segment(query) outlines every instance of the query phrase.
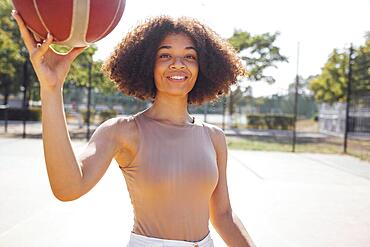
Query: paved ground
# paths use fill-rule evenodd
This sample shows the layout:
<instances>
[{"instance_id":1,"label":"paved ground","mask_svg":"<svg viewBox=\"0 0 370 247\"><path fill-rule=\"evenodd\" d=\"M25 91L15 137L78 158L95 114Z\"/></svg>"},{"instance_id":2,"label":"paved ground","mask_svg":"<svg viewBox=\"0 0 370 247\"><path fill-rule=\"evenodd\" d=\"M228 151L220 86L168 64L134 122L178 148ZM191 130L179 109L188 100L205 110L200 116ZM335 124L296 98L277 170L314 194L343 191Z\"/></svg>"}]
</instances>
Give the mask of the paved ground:
<instances>
[{"instance_id":1,"label":"paved ground","mask_svg":"<svg viewBox=\"0 0 370 247\"><path fill-rule=\"evenodd\" d=\"M229 151L228 179L231 202L234 210L242 220L258 247L368 247L370 242L370 164L349 156L335 155L301 154L270 152L257 152ZM118 246L125 246L133 223L133 214L123 177L114 162L97 186L89 193L75 202L63 203L54 199L49 188L43 157L42 142L37 139L14 139L0 138L0 246L13 247L33 246L37 247ZM216 246L225 246L210 224L211 233ZM74 142L75 151L80 150L84 142Z\"/></svg>"}]
</instances>

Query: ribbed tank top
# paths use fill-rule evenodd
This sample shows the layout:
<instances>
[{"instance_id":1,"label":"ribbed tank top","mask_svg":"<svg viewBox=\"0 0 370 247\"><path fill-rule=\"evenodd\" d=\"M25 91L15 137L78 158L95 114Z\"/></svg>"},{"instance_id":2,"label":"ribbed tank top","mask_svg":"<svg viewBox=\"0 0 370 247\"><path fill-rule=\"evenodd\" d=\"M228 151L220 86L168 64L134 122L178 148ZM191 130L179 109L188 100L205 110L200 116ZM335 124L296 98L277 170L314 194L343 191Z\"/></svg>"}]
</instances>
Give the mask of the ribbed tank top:
<instances>
[{"instance_id":1,"label":"ribbed tank top","mask_svg":"<svg viewBox=\"0 0 370 247\"><path fill-rule=\"evenodd\" d=\"M134 221L133 232L142 235L159 238L188 241L198 241L207 235L209 231L208 225L209 221L209 201L218 181L218 174L216 153L208 131L209 125L197 120L193 124L183 125L177 125L161 122L144 115L143 111L132 116L137 124L140 139L137 153L129 165L121 169L124 175L134 212Z\"/></svg>"}]
</instances>

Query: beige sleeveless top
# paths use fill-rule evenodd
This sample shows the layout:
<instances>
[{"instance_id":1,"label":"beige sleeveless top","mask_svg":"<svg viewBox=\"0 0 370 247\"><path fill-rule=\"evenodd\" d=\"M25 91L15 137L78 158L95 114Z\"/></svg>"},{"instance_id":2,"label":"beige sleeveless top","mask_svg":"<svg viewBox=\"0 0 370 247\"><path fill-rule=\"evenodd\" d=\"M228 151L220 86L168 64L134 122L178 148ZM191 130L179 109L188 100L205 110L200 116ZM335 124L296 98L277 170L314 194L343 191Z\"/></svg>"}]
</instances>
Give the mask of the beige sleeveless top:
<instances>
[{"instance_id":1,"label":"beige sleeveless top","mask_svg":"<svg viewBox=\"0 0 370 247\"><path fill-rule=\"evenodd\" d=\"M140 112L132 116L138 128L140 139L137 153L130 164L122 169L129 193L135 216L134 221L133 232L150 237L188 241L197 241L208 235L209 209L209 201L218 181L218 174L216 154L208 131L209 125L195 120L194 124L178 125L164 123L149 117Z\"/></svg>"}]
</instances>

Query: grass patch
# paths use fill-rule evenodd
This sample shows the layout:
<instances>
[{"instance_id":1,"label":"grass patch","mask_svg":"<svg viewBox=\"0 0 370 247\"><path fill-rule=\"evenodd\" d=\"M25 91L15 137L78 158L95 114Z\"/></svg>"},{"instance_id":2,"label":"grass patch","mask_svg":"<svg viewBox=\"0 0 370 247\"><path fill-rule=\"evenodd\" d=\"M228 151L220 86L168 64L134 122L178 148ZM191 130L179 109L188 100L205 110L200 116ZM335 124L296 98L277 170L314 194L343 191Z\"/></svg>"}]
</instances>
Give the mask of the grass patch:
<instances>
[{"instance_id":1,"label":"grass patch","mask_svg":"<svg viewBox=\"0 0 370 247\"><path fill-rule=\"evenodd\" d=\"M343 147L337 144L322 142L324 143L310 143L300 144L296 145L296 152L302 152L319 153L323 153L338 154L342 153L343 149Z\"/></svg>"},{"instance_id":2,"label":"grass patch","mask_svg":"<svg viewBox=\"0 0 370 247\"><path fill-rule=\"evenodd\" d=\"M370 162L370 141L368 140L353 140L349 139L348 143L348 147L347 149L348 153L357 157L361 159L366 160Z\"/></svg>"},{"instance_id":3,"label":"grass patch","mask_svg":"<svg viewBox=\"0 0 370 247\"><path fill-rule=\"evenodd\" d=\"M227 143L229 148L232 149L245 150L266 151L291 151L291 145L289 144L283 144L275 142L266 141L254 140L246 138L236 137L227 137Z\"/></svg>"},{"instance_id":4,"label":"grass patch","mask_svg":"<svg viewBox=\"0 0 370 247\"><path fill-rule=\"evenodd\" d=\"M229 137L228 135L227 139L228 149L241 150L266 151L271 151L292 152L292 144L285 142L285 143L274 140L257 140L252 138L234 137ZM297 144L295 149L297 153L301 152L316 153L339 154L343 154L343 144L340 138L328 138L325 142L309 143L301 143ZM370 162L370 141L364 141L350 140L348 144L348 154L359 158L366 161Z\"/></svg>"},{"instance_id":5,"label":"grass patch","mask_svg":"<svg viewBox=\"0 0 370 247\"><path fill-rule=\"evenodd\" d=\"M292 144L288 142L285 143L272 140L256 140L251 138L233 137L227 137L227 141L229 149L245 150L268 151L288 151L288 152L292 151ZM295 148L296 152L301 152L322 153L338 153L336 154L342 153L342 146L338 143L328 143L324 142L322 143L308 143L296 144Z\"/></svg>"}]
</instances>

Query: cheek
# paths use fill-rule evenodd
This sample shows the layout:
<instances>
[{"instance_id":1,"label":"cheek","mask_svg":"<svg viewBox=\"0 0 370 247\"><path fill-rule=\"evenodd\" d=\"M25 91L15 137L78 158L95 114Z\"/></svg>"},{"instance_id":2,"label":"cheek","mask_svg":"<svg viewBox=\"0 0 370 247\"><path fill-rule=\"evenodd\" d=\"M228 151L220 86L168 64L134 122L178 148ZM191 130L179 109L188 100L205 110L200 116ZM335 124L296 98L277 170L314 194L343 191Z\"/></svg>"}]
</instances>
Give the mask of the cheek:
<instances>
[{"instance_id":1,"label":"cheek","mask_svg":"<svg viewBox=\"0 0 370 247\"><path fill-rule=\"evenodd\" d=\"M154 68L154 73L153 71L154 77L154 79L157 80L161 78L165 70L165 67L162 65L155 65Z\"/></svg>"}]
</instances>

